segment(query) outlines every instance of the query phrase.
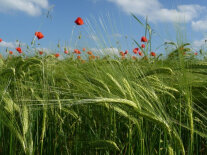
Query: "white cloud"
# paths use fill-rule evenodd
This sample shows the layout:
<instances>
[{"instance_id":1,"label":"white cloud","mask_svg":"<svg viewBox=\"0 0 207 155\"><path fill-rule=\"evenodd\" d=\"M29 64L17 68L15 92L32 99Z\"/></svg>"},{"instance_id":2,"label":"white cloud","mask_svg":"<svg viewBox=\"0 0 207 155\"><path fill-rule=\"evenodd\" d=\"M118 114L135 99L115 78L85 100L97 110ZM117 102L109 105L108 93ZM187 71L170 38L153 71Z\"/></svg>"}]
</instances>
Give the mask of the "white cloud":
<instances>
[{"instance_id":1,"label":"white cloud","mask_svg":"<svg viewBox=\"0 0 207 155\"><path fill-rule=\"evenodd\" d=\"M49 8L49 4L48 0L0 0L0 12L4 12L8 13L12 11L21 11L28 14L32 16L36 16L40 15L43 9L47 9Z\"/></svg>"},{"instance_id":2,"label":"white cloud","mask_svg":"<svg viewBox=\"0 0 207 155\"><path fill-rule=\"evenodd\" d=\"M204 38L200 40L196 40L192 43L192 47L198 49L199 49L203 46L206 45L207 37L204 37Z\"/></svg>"},{"instance_id":3,"label":"white cloud","mask_svg":"<svg viewBox=\"0 0 207 155\"><path fill-rule=\"evenodd\" d=\"M207 19L202 19L204 20L192 21L191 25L192 25L193 30L198 31L206 31L207 29Z\"/></svg>"},{"instance_id":4,"label":"white cloud","mask_svg":"<svg viewBox=\"0 0 207 155\"><path fill-rule=\"evenodd\" d=\"M0 47L5 47L8 48L6 47L11 48L15 48L17 44L16 42L9 42L3 41L1 42L0 43Z\"/></svg>"},{"instance_id":5,"label":"white cloud","mask_svg":"<svg viewBox=\"0 0 207 155\"><path fill-rule=\"evenodd\" d=\"M163 6L158 0L113 0L107 0L116 4L122 8L125 12L129 13L133 13L136 15L142 16L144 17L148 16L149 20L152 21L157 22L155 21L164 22L187 22L191 21L199 15L199 14L206 8L199 5L178 5L176 9L168 9Z\"/></svg>"},{"instance_id":6,"label":"white cloud","mask_svg":"<svg viewBox=\"0 0 207 155\"><path fill-rule=\"evenodd\" d=\"M116 48L105 48L101 51L104 51L102 52L108 55L118 55L119 54L119 50Z\"/></svg>"},{"instance_id":7,"label":"white cloud","mask_svg":"<svg viewBox=\"0 0 207 155\"><path fill-rule=\"evenodd\" d=\"M91 50L94 54L101 55L108 55L112 56L115 55L119 55L119 50L116 48L112 48L114 47L110 48L105 48L101 49L93 48Z\"/></svg>"}]
</instances>

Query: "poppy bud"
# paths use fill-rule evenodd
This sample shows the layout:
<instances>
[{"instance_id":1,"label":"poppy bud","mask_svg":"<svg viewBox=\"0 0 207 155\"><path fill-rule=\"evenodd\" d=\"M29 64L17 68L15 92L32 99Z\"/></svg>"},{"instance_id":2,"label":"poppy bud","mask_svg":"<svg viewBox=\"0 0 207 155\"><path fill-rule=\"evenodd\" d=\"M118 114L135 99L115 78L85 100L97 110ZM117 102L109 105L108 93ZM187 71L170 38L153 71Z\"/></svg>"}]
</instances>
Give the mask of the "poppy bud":
<instances>
[{"instance_id":1,"label":"poppy bud","mask_svg":"<svg viewBox=\"0 0 207 155\"><path fill-rule=\"evenodd\" d=\"M144 36L141 38L141 42L148 42L147 38Z\"/></svg>"},{"instance_id":2,"label":"poppy bud","mask_svg":"<svg viewBox=\"0 0 207 155\"><path fill-rule=\"evenodd\" d=\"M83 18L78 17L75 21L76 24L79 25L83 25L84 23L82 19Z\"/></svg>"},{"instance_id":3,"label":"poppy bud","mask_svg":"<svg viewBox=\"0 0 207 155\"><path fill-rule=\"evenodd\" d=\"M155 57L156 55L156 53L155 52L151 52L150 55Z\"/></svg>"}]
</instances>

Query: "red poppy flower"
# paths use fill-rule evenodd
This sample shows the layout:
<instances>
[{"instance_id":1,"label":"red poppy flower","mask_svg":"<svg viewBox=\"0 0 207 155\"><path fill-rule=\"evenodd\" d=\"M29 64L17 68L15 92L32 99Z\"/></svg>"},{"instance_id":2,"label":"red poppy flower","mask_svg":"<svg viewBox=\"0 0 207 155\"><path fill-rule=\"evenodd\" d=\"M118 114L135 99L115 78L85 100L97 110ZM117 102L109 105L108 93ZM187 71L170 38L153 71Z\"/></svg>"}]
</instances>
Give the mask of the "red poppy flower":
<instances>
[{"instance_id":1,"label":"red poppy flower","mask_svg":"<svg viewBox=\"0 0 207 155\"><path fill-rule=\"evenodd\" d=\"M55 56L57 58L61 55L58 53L56 53Z\"/></svg>"},{"instance_id":2,"label":"red poppy flower","mask_svg":"<svg viewBox=\"0 0 207 155\"><path fill-rule=\"evenodd\" d=\"M84 23L82 19L83 18L78 17L75 21L76 24L79 25L83 25Z\"/></svg>"},{"instance_id":3,"label":"red poppy flower","mask_svg":"<svg viewBox=\"0 0 207 155\"><path fill-rule=\"evenodd\" d=\"M142 44L141 47L144 48L145 48L145 44Z\"/></svg>"},{"instance_id":4,"label":"red poppy flower","mask_svg":"<svg viewBox=\"0 0 207 155\"><path fill-rule=\"evenodd\" d=\"M39 54L42 55L43 53L43 51L39 51Z\"/></svg>"},{"instance_id":5,"label":"red poppy flower","mask_svg":"<svg viewBox=\"0 0 207 155\"><path fill-rule=\"evenodd\" d=\"M155 57L156 55L156 53L155 52L151 52L150 55Z\"/></svg>"},{"instance_id":6,"label":"red poppy flower","mask_svg":"<svg viewBox=\"0 0 207 155\"><path fill-rule=\"evenodd\" d=\"M77 54L81 54L82 53L78 50Z\"/></svg>"},{"instance_id":7,"label":"red poppy flower","mask_svg":"<svg viewBox=\"0 0 207 155\"><path fill-rule=\"evenodd\" d=\"M86 51L86 48L81 49L84 51Z\"/></svg>"},{"instance_id":8,"label":"red poppy flower","mask_svg":"<svg viewBox=\"0 0 207 155\"><path fill-rule=\"evenodd\" d=\"M94 55L92 55L92 59L95 59L97 57Z\"/></svg>"},{"instance_id":9,"label":"red poppy flower","mask_svg":"<svg viewBox=\"0 0 207 155\"><path fill-rule=\"evenodd\" d=\"M136 54L137 54L137 53L139 49L140 48L134 48L133 53Z\"/></svg>"},{"instance_id":10,"label":"red poppy flower","mask_svg":"<svg viewBox=\"0 0 207 155\"><path fill-rule=\"evenodd\" d=\"M126 55L121 51L120 54L122 56Z\"/></svg>"},{"instance_id":11,"label":"red poppy flower","mask_svg":"<svg viewBox=\"0 0 207 155\"><path fill-rule=\"evenodd\" d=\"M90 51L87 52L88 55L92 55L92 52Z\"/></svg>"},{"instance_id":12,"label":"red poppy flower","mask_svg":"<svg viewBox=\"0 0 207 155\"><path fill-rule=\"evenodd\" d=\"M78 53L78 49L74 49L74 53L78 54L76 53Z\"/></svg>"},{"instance_id":13,"label":"red poppy flower","mask_svg":"<svg viewBox=\"0 0 207 155\"><path fill-rule=\"evenodd\" d=\"M141 57L143 55L141 51L138 52L138 53Z\"/></svg>"},{"instance_id":14,"label":"red poppy flower","mask_svg":"<svg viewBox=\"0 0 207 155\"><path fill-rule=\"evenodd\" d=\"M0 42L2 42L2 39L0 37Z\"/></svg>"},{"instance_id":15,"label":"red poppy flower","mask_svg":"<svg viewBox=\"0 0 207 155\"><path fill-rule=\"evenodd\" d=\"M195 51L194 55L198 55L197 51L196 53Z\"/></svg>"},{"instance_id":16,"label":"red poppy flower","mask_svg":"<svg viewBox=\"0 0 207 155\"><path fill-rule=\"evenodd\" d=\"M68 51L66 50L63 52L66 54L68 54Z\"/></svg>"},{"instance_id":17,"label":"red poppy flower","mask_svg":"<svg viewBox=\"0 0 207 155\"><path fill-rule=\"evenodd\" d=\"M20 47L17 47L16 50L20 53L22 53L22 51Z\"/></svg>"},{"instance_id":18,"label":"red poppy flower","mask_svg":"<svg viewBox=\"0 0 207 155\"><path fill-rule=\"evenodd\" d=\"M78 49L74 49L74 53L77 54L81 54L81 53Z\"/></svg>"},{"instance_id":19,"label":"red poppy flower","mask_svg":"<svg viewBox=\"0 0 207 155\"><path fill-rule=\"evenodd\" d=\"M126 54L124 55L128 54L128 50L126 50L124 54Z\"/></svg>"},{"instance_id":20,"label":"red poppy flower","mask_svg":"<svg viewBox=\"0 0 207 155\"><path fill-rule=\"evenodd\" d=\"M81 60L81 56L79 54L77 57L78 60Z\"/></svg>"},{"instance_id":21,"label":"red poppy flower","mask_svg":"<svg viewBox=\"0 0 207 155\"><path fill-rule=\"evenodd\" d=\"M35 36L39 39L37 40L44 38L44 35L40 32L35 32Z\"/></svg>"},{"instance_id":22,"label":"red poppy flower","mask_svg":"<svg viewBox=\"0 0 207 155\"><path fill-rule=\"evenodd\" d=\"M147 38L144 36L141 38L141 42L148 42Z\"/></svg>"},{"instance_id":23,"label":"red poppy flower","mask_svg":"<svg viewBox=\"0 0 207 155\"><path fill-rule=\"evenodd\" d=\"M137 54L138 51L137 50L133 50L133 53L136 54Z\"/></svg>"},{"instance_id":24,"label":"red poppy flower","mask_svg":"<svg viewBox=\"0 0 207 155\"><path fill-rule=\"evenodd\" d=\"M9 54L12 55L14 53L11 51L9 51Z\"/></svg>"}]
</instances>

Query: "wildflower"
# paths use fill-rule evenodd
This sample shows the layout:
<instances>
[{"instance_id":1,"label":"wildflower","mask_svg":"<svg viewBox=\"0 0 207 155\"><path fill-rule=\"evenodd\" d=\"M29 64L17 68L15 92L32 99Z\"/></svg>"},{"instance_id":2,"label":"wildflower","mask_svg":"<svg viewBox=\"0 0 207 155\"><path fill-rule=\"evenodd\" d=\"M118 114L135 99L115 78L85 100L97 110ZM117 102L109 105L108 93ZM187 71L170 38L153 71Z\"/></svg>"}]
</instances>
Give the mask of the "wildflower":
<instances>
[{"instance_id":1,"label":"wildflower","mask_svg":"<svg viewBox=\"0 0 207 155\"><path fill-rule=\"evenodd\" d=\"M81 56L79 54L77 57L78 60L81 60Z\"/></svg>"},{"instance_id":2,"label":"wildflower","mask_svg":"<svg viewBox=\"0 0 207 155\"><path fill-rule=\"evenodd\" d=\"M2 42L2 39L0 37L0 42Z\"/></svg>"},{"instance_id":3,"label":"wildflower","mask_svg":"<svg viewBox=\"0 0 207 155\"><path fill-rule=\"evenodd\" d=\"M86 48L81 49L84 51L86 51Z\"/></svg>"},{"instance_id":4,"label":"wildflower","mask_svg":"<svg viewBox=\"0 0 207 155\"><path fill-rule=\"evenodd\" d=\"M20 53L22 53L22 51L20 47L17 47L16 50Z\"/></svg>"},{"instance_id":5,"label":"wildflower","mask_svg":"<svg viewBox=\"0 0 207 155\"><path fill-rule=\"evenodd\" d=\"M124 52L125 55L128 54L128 50L125 50L125 54Z\"/></svg>"},{"instance_id":6,"label":"wildflower","mask_svg":"<svg viewBox=\"0 0 207 155\"><path fill-rule=\"evenodd\" d=\"M195 51L194 55L198 55L197 51L196 53Z\"/></svg>"},{"instance_id":7,"label":"wildflower","mask_svg":"<svg viewBox=\"0 0 207 155\"><path fill-rule=\"evenodd\" d=\"M84 23L82 19L83 18L78 17L75 21L76 24L79 25L83 25Z\"/></svg>"},{"instance_id":8,"label":"wildflower","mask_svg":"<svg viewBox=\"0 0 207 155\"><path fill-rule=\"evenodd\" d=\"M148 42L147 38L144 36L141 38L141 42Z\"/></svg>"},{"instance_id":9,"label":"wildflower","mask_svg":"<svg viewBox=\"0 0 207 155\"><path fill-rule=\"evenodd\" d=\"M144 48L145 48L145 44L142 44L141 47Z\"/></svg>"},{"instance_id":10,"label":"wildflower","mask_svg":"<svg viewBox=\"0 0 207 155\"><path fill-rule=\"evenodd\" d=\"M9 54L12 55L13 53L13 51L9 51Z\"/></svg>"},{"instance_id":11,"label":"wildflower","mask_svg":"<svg viewBox=\"0 0 207 155\"><path fill-rule=\"evenodd\" d=\"M55 56L57 58L61 55L58 53L56 53Z\"/></svg>"},{"instance_id":12,"label":"wildflower","mask_svg":"<svg viewBox=\"0 0 207 155\"><path fill-rule=\"evenodd\" d=\"M121 51L120 54L122 56L124 56L126 54Z\"/></svg>"},{"instance_id":13,"label":"wildflower","mask_svg":"<svg viewBox=\"0 0 207 155\"><path fill-rule=\"evenodd\" d=\"M66 50L63 52L66 54L68 54L68 51Z\"/></svg>"},{"instance_id":14,"label":"wildflower","mask_svg":"<svg viewBox=\"0 0 207 155\"><path fill-rule=\"evenodd\" d=\"M92 56L87 57L89 58L90 61L92 58Z\"/></svg>"},{"instance_id":15,"label":"wildflower","mask_svg":"<svg viewBox=\"0 0 207 155\"><path fill-rule=\"evenodd\" d=\"M155 57L156 55L156 53L155 52L151 52L150 55Z\"/></svg>"},{"instance_id":16,"label":"wildflower","mask_svg":"<svg viewBox=\"0 0 207 155\"><path fill-rule=\"evenodd\" d=\"M37 40L44 38L44 35L40 32L35 32L35 36L39 39Z\"/></svg>"},{"instance_id":17,"label":"wildflower","mask_svg":"<svg viewBox=\"0 0 207 155\"><path fill-rule=\"evenodd\" d=\"M133 53L136 54L137 54L137 53L139 49L140 48L134 48Z\"/></svg>"},{"instance_id":18,"label":"wildflower","mask_svg":"<svg viewBox=\"0 0 207 155\"><path fill-rule=\"evenodd\" d=\"M138 51L137 50L133 50L133 53L136 54L137 54Z\"/></svg>"},{"instance_id":19,"label":"wildflower","mask_svg":"<svg viewBox=\"0 0 207 155\"><path fill-rule=\"evenodd\" d=\"M43 53L43 51L39 51L39 54L42 55Z\"/></svg>"},{"instance_id":20,"label":"wildflower","mask_svg":"<svg viewBox=\"0 0 207 155\"><path fill-rule=\"evenodd\" d=\"M78 53L78 49L74 49L74 53Z\"/></svg>"},{"instance_id":21,"label":"wildflower","mask_svg":"<svg viewBox=\"0 0 207 155\"><path fill-rule=\"evenodd\" d=\"M78 50L77 54L81 54L82 53Z\"/></svg>"},{"instance_id":22,"label":"wildflower","mask_svg":"<svg viewBox=\"0 0 207 155\"><path fill-rule=\"evenodd\" d=\"M141 57L143 55L141 51L138 52L138 53Z\"/></svg>"},{"instance_id":23,"label":"wildflower","mask_svg":"<svg viewBox=\"0 0 207 155\"><path fill-rule=\"evenodd\" d=\"M92 52L90 51L87 52L88 55L92 55Z\"/></svg>"},{"instance_id":24,"label":"wildflower","mask_svg":"<svg viewBox=\"0 0 207 155\"><path fill-rule=\"evenodd\" d=\"M132 59L136 60L136 56L132 56Z\"/></svg>"},{"instance_id":25,"label":"wildflower","mask_svg":"<svg viewBox=\"0 0 207 155\"><path fill-rule=\"evenodd\" d=\"M97 57L93 55L92 54L92 59L95 59Z\"/></svg>"},{"instance_id":26,"label":"wildflower","mask_svg":"<svg viewBox=\"0 0 207 155\"><path fill-rule=\"evenodd\" d=\"M81 53L78 49L74 49L74 53L77 54L81 54Z\"/></svg>"}]
</instances>

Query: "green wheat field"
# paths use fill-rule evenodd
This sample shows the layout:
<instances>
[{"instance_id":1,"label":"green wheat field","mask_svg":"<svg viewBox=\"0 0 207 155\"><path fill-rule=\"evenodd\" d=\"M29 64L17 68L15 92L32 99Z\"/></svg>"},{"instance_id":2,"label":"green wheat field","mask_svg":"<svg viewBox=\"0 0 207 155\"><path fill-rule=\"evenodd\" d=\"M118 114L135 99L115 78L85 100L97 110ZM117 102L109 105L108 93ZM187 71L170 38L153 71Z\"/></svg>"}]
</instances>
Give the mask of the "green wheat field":
<instances>
[{"instance_id":1,"label":"green wheat field","mask_svg":"<svg viewBox=\"0 0 207 155\"><path fill-rule=\"evenodd\" d=\"M137 55L133 56L127 51L119 51L118 55L111 57L110 55L100 56L91 50L81 49L77 49L73 50L65 49L65 58L61 59L59 53L51 54L47 54L42 51L36 51L34 56L25 56L20 47L16 49L19 53L15 56L12 51L7 51L9 56L0 58L0 154L7 155L64 155L68 154L81 155L164 155L168 154L171 155L203 155L207 154L207 59L205 50L201 50L195 53L190 47L190 44L182 41L176 42L167 42L163 43L168 49L169 54L164 58L160 55L151 51L151 41L152 31L150 26L147 21L143 23L133 15L135 21L142 25L145 32L144 40L132 40L138 48L132 51ZM34 33L38 39L45 39L42 33ZM76 23L78 27L84 23Z\"/></svg>"}]
</instances>

